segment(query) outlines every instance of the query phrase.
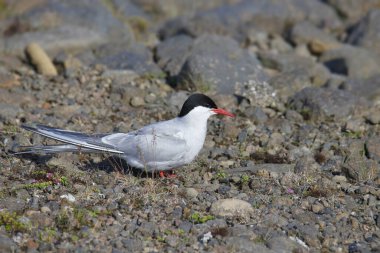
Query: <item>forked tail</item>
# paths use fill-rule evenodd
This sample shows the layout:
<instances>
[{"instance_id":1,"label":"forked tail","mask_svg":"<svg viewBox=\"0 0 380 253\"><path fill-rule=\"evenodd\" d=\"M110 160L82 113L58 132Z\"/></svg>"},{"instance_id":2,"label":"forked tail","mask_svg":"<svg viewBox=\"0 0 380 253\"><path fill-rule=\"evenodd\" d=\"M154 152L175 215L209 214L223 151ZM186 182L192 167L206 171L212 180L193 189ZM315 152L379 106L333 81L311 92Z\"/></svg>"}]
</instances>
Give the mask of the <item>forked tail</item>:
<instances>
[{"instance_id":1,"label":"forked tail","mask_svg":"<svg viewBox=\"0 0 380 253\"><path fill-rule=\"evenodd\" d=\"M31 126L23 125L21 127L27 130L41 135L67 144L60 145L32 146L27 146L21 147L21 150L14 154L37 153L49 153L72 152L84 152L88 153L93 152L106 152L118 154L123 154L123 152L117 149L113 146L102 142L102 137L107 135L92 135L66 130L54 128L42 125Z\"/></svg>"}]
</instances>

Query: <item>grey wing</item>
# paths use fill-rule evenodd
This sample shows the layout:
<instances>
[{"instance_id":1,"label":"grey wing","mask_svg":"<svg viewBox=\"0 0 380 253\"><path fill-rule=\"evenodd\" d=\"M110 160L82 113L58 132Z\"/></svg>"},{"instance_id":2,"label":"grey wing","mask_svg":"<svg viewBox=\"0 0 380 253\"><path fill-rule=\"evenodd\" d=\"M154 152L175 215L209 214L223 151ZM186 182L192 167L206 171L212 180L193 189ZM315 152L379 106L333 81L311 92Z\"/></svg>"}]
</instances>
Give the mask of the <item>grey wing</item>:
<instances>
[{"instance_id":1,"label":"grey wing","mask_svg":"<svg viewBox=\"0 0 380 253\"><path fill-rule=\"evenodd\" d=\"M116 134L103 137L102 141L110 144L114 146L119 150L123 151L126 157L130 163L135 166L142 167L148 166L149 167L154 167L155 165L159 167L172 167L180 165L189 150L189 147L183 137L175 131L170 131L170 133L161 129L143 128L143 129L126 134Z\"/></svg>"}]
</instances>

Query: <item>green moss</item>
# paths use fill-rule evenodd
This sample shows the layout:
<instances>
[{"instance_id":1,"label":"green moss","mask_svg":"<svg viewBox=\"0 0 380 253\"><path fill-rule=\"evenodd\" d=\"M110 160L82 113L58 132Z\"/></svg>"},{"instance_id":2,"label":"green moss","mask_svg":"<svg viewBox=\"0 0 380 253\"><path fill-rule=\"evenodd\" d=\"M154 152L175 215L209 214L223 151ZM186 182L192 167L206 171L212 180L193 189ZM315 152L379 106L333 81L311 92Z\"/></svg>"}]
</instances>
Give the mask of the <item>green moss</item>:
<instances>
[{"instance_id":1,"label":"green moss","mask_svg":"<svg viewBox=\"0 0 380 253\"><path fill-rule=\"evenodd\" d=\"M127 19L128 24L130 25L134 32L136 37L140 37L139 36L147 31L149 27L149 23L145 18L138 16L132 16Z\"/></svg>"},{"instance_id":2,"label":"green moss","mask_svg":"<svg viewBox=\"0 0 380 253\"><path fill-rule=\"evenodd\" d=\"M304 108L300 111L299 112L303 117L304 120L310 120L311 118L311 112L310 108L306 108L308 107Z\"/></svg>"},{"instance_id":3,"label":"green moss","mask_svg":"<svg viewBox=\"0 0 380 253\"><path fill-rule=\"evenodd\" d=\"M161 236L157 236L157 241L163 243L165 242L165 238Z\"/></svg>"},{"instance_id":4,"label":"green moss","mask_svg":"<svg viewBox=\"0 0 380 253\"><path fill-rule=\"evenodd\" d=\"M39 231L38 234L39 240L43 242L47 242L50 243L56 240L57 234L57 232L55 228L45 227L43 231Z\"/></svg>"},{"instance_id":5,"label":"green moss","mask_svg":"<svg viewBox=\"0 0 380 253\"><path fill-rule=\"evenodd\" d=\"M15 213L16 212L1 211L0 214L0 226L4 226L7 232L13 233L18 232L25 232L29 230L30 230L30 224L26 224L22 222L20 222L20 218L22 218Z\"/></svg>"},{"instance_id":6,"label":"green moss","mask_svg":"<svg viewBox=\"0 0 380 253\"><path fill-rule=\"evenodd\" d=\"M241 176L241 181L243 184L247 184L249 182L250 178L248 175L244 174Z\"/></svg>"},{"instance_id":7,"label":"green moss","mask_svg":"<svg viewBox=\"0 0 380 253\"><path fill-rule=\"evenodd\" d=\"M364 135L362 131L346 131L348 132L343 132L343 135L349 138L354 139L359 139Z\"/></svg>"},{"instance_id":8,"label":"green moss","mask_svg":"<svg viewBox=\"0 0 380 253\"><path fill-rule=\"evenodd\" d=\"M185 235L185 231L182 229L178 229L178 235L180 236L184 236Z\"/></svg>"},{"instance_id":9,"label":"green moss","mask_svg":"<svg viewBox=\"0 0 380 253\"><path fill-rule=\"evenodd\" d=\"M9 134L7 135L15 134L20 132L20 128L18 126L14 125L5 125L2 130L1 132L4 134ZM1 5L0 7L1 9ZM1 0L0 1L1 3Z\"/></svg>"},{"instance_id":10,"label":"green moss","mask_svg":"<svg viewBox=\"0 0 380 253\"><path fill-rule=\"evenodd\" d=\"M63 176L62 176L59 181L60 181L60 183L64 186L68 186L69 185L69 181L67 177Z\"/></svg>"},{"instance_id":11,"label":"green moss","mask_svg":"<svg viewBox=\"0 0 380 253\"><path fill-rule=\"evenodd\" d=\"M53 183L52 181L49 181L45 182L41 182L29 184L26 184L22 185L22 188L29 189L45 189L49 186L54 184Z\"/></svg>"},{"instance_id":12,"label":"green moss","mask_svg":"<svg viewBox=\"0 0 380 253\"><path fill-rule=\"evenodd\" d=\"M59 213L55 220L56 224L56 225L59 229L66 230L70 227L70 218L67 212L64 211Z\"/></svg>"},{"instance_id":13,"label":"green moss","mask_svg":"<svg viewBox=\"0 0 380 253\"><path fill-rule=\"evenodd\" d=\"M148 72L144 73L141 77L143 79L147 80L164 79L166 78L166 74L163 72Z\"/></svg>"},{"instance_id":14,"label":"green moss","mask_svg":"<svg viewBox=\"0 0 380 253\"><path fill-rule=\"evenodd\" d=\"M218 171L215 175L215 178L218 179L218 180L227 178L227 176L226 172L222 171Z\"/></svg>"},{"instance_id":15,"label":"green moss","mask_svg":"<svg viewBox=\"0 0 380 253\"><path fill-rule=\"evenodd\" d=\"M207 221L215 219L215 217L211 215L204 215L204 216L197 212L193 213L190 217L190 221L191 221L196 224L201 224L207 222Z\"/></svg>"}]
</instances>

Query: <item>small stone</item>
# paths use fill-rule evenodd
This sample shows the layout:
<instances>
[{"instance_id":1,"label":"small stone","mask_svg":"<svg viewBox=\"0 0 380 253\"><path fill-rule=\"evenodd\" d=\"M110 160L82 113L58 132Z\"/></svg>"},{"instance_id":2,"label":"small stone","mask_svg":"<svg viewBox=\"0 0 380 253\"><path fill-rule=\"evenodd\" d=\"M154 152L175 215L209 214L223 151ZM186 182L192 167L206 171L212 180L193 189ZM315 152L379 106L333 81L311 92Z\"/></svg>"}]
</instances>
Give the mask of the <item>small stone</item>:
<instances>
[{"instance_id":1,"label":"small stone","mask_svg":"<svg viewBox=\"0 0 380 253\"><path fill-rule=\"evenodd\" d=\"M152 103L156 101L157 97L155 94L151 93L145 96L145 102L148 103Z\"/></svg>"},{"instance_id":2,"label":"small stone","mask_svg":"<svg viewBox=\"0 0 380 253\"><path fill-rule=\"evenodd\" d=\"M170 235L165 238L165 242L170 246L173 247L177 246L178 242L178 238L172 235Z\"/></svg>"},{"instance_id":3,"label":"small stone","mask_svg":"<svg viewBox=\"0 0 380 253\"><path fill-rule=\"evenodd\" d=\"M221 199L213 203L210 210L211 213L216 216L229 217L233 217L240 218L244 221L248 220L250 217L251 213L253 213L253 209L251 205L247 202L239 199L235 199L231 198L232 199Z\"/></svg>"},{"instance_id":4,"label":"small stone","mask_svg":"<svg viewBox=\"0 0 380 253\"><path fill-rule=\"evenodd\" d=\"M5 252L15 252L18 247L17 246L13 241L13 240L8 237L4 235L0 234L0 249L2 249L4 253Z\"/></svg>"},{"instance_id":5,"label":"small stone","mask_svg":"<svg viewBox=\"0 0 380 253\"><path fill-rule=\"evenodd\" d=\"M335 182L340 182L338 183L343 182L347 182L347 178L345 176L341 175L337 175L335 176L331 179Z\"/></svg>"},{"instance_id":6,"label":"small stone","mask_svg":"<svg viewBox=\"0 0 380 253\"><path fill-rule=\"evenodd\" d=\"M366 142L365 146L367 150L369 158L376 160L378 162L380 162L380 137L372 137Z\"/></svg>"},{"instance_id":7,"label":"small stone","mask_svg":"<svg viewBox=\"0 0 380 253\"><path fill-rule=\"evenodd\" d=\"M199 193L198 192L195 188L186 188L185 190L185 194L188 199L193 199L197 197Z\"/></svg>"},{"instance_id":8,"label":"small stone","mask_svg":"<svg viewBox=\"0 0 380 253\"><path fill-rule=\"evenodd\" d=\"M357 133L358 132L363 132L365 129L364 122L360 119L348 119L345 125L345 130L351 132Z\"/></svg>"},{"instance_id":9,"label":"small stone","mask_svg":"<svg viewBox=\"0 0 380 253\"><path fill-rule=\"evenodd\" d=\"M130 103L133 107L137 107L144 106L145 104L144 98L143 100L141 97L134 97L132 98L131 99Z\"/></svg>"},{"instance_id":10,"label":"small stone","mask_svg":"<svg viewBox=\"0 0 380 253\"><path fill-rule=\"evenodd\" d=\"M223 168L227 168L233 165L234 163L235 162L231 160L227 160L225 161L221 161L219 162L220 166L225 167Z\"/></svg>"},{"instance_id":11,"label":"small stone","mask_svg":"<svg viewBox=\"0 0 380 253\"><path fill-rule=\"evenodd\" d=\"M41 212L44 213L51 213L51 209L47 206L43 206L42 208L41 206Z\"/></svg>"},{"instance_id":12,"label":"small stone","mask_svg":"<svg viewBox=\"0 0 380 253\"><path fill-rule=\"evenodd\" d=\"M72 194L68 193L68 194L61 195L60 198L62 199L66 199L70 202L75 202L76 199Z\"/></svg>"},{"instance_id":13,"label":"small stone","mask_svg":"<svg viewBox=\"0 0 380 253\"><path fill-rule=\"evenodd\" d=\"M323 205L322 205L318 203L317 204L313 204L311 207L312 211L315 213L320 213L322 212L324 208Z\"/></svg>"},{"instance_id":14,"label":"small stone","mask_svg":"<svg viewBox=\"0 0 380 253\"><path fill-rule=\"evenodd\" d=\"M367 116L367 120L372 124L379 124L380 122L380 110L379 112L378 110L374 112Z\"/></svg>"},{"instance_id":15,"label":"small stone","mask_svg":"<svg viewBox=\"0 0 380 253\"><path fill-rule=\"evenodd\" d=\"M18 78L15 77L12 73L8 72L5 70L1 68L0 69L0 88L8 89L16 86L20 85Z\"/></svg>"},{"instance_id":16,"label":"small stone","mask_svg":"<svg viewBox=\"0 0 380 253\"><path fill-rule=\"evenodd\" d=\"M30 43L26 48L26 53L29 58L31 62L35 67L38 73L42 74L43 75L55 76L58 74L56 69L48 55L46 53L38 44L34 43Z\"/></svg>"},{"instance_id":17,"label":"small stone","mask_svg":"<svg viewBox=\"0 0 380 253\"><path fill-rule=\"evenodd\" d=\"M28 251L30 250L37 249L39 245L38 243L31 239L29 239L26 243L28 250Z\"/></svg>"}]
</instances>

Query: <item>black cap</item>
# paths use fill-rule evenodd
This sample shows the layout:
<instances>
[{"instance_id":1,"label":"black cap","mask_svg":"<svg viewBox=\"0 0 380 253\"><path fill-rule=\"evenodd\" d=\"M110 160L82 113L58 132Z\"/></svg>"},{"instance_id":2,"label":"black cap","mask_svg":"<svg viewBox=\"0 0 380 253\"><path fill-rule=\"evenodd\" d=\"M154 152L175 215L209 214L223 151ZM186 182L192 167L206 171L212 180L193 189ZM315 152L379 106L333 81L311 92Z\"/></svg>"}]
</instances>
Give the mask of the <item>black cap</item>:
<instances>
[{"instance_id":1,"label":"black cap","mask_svg":"<svg viewBox=\"0 0 380 253\"><path fill-rule=\"evenodd\" d=\"M188 98L184 103L178 117L182 117L186 115L194 108L198 106L201 106L206 107L212 109L216 109L217 107L215 103L212 99L205 95L196 93L197 94L193 94L190 96Z\"/></svg>"}]
</instances>

